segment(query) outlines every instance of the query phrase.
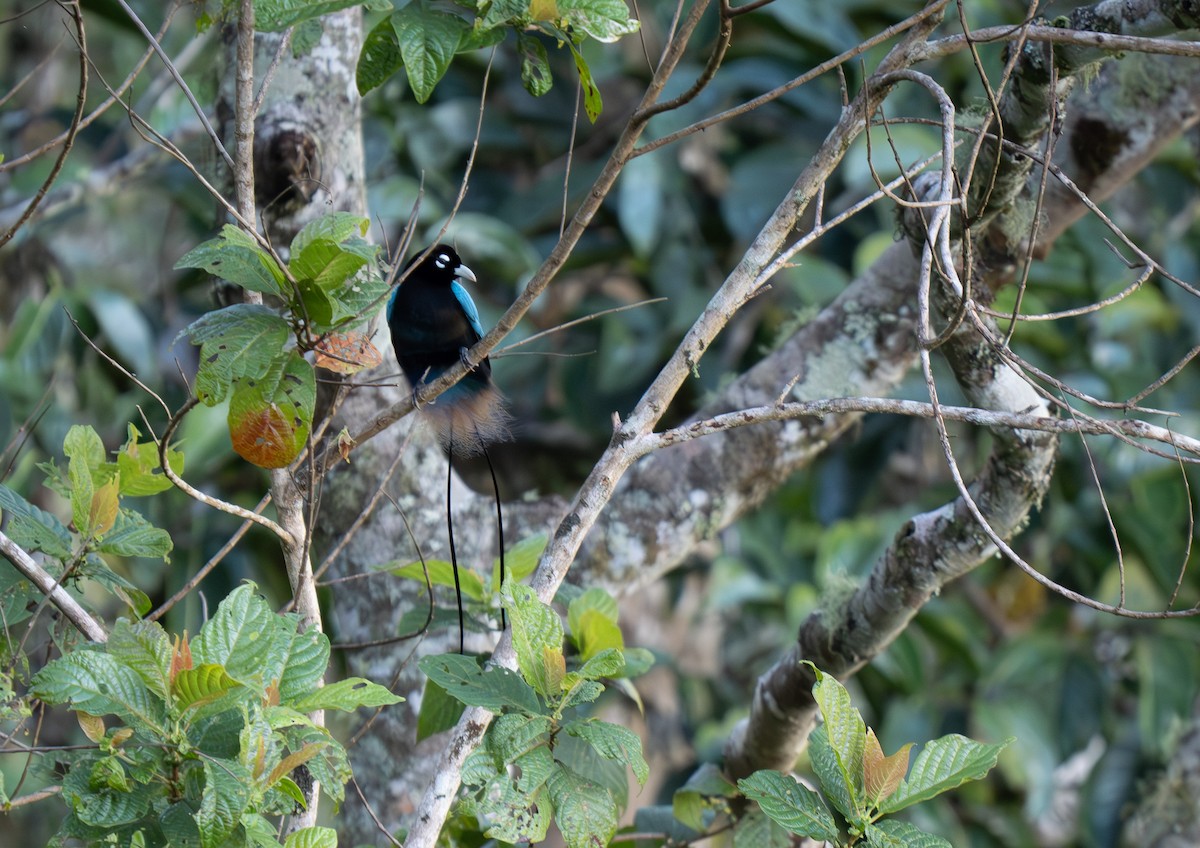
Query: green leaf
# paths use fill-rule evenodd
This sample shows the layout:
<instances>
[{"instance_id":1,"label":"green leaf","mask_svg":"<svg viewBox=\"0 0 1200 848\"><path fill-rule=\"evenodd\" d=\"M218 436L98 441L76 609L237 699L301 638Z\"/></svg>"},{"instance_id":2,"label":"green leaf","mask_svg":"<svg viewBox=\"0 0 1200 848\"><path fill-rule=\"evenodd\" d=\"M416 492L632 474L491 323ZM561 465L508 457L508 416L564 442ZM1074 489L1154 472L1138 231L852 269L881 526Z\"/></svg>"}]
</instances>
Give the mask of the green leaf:
<instances>
[{"instance_id":1,"label":"green leaf","mask_svg":"<svg viewBox=\"0 0 1200 848\"><path fill-rule=\"evenodd\" d=\"M316 397L315 373L312 367L296 350L283 353L273 361L265 374L258 378L246 377L235 384L228 412L229 429L235 451L246 460L265 468L282 468L291 463L305 447L311 427Z\"/></svg>"},{"instance_id":2,"label":"green leaf","mask_svg":"<svg viewBox=\"0 0 1200 848\"><path fill-rule=\"evenodd\" d=\"M628 8L624 0L557 0L557 9L559 14L567 19L573 29L581 30L596 40L603 42L613 42L624 36L638 31L641 22L630 17Z\"/></svg>"},{"instance_id":3,"label":"green leaf","mask_svg":"<svg viewBox=\"0 0 1200 848\"><path fill-rule=\"evenodd\" d=\"M482 707L498 714L508 708L535 715L544 713L534 691L518 674L506 668L496 667L481 669L474 658L457 654L434 655L420 658L418 665L425 674L445 689L449 694L468 705Z\"/></svg>"},{"instance_id":4,"label":"green leaf","mask_svg":"<svg viewBox=\"0 0 1200 848\"><path fill-rule=\"evenodd\" d=\"M512 765L518 770L517 787L522 793L531 793L542 787L551 774L559 765L555 760L548 746L539 746L531 749L513 760Z\"/></svg>"},{"instance_id":5,"label":"green leaf","mask_svg":"<svg viewBox=\"0 0 1200 848\"><path fill-rule=\"evenodd\" d=\"M274 664L266 673L270 676L267 681L277 679L280 704L290 705L317 691L328 667L330 654L329 637L312 627L302 632L297 632L294 625L281 629L281 636L286 628L288 639L280 652L275 655Z\"/></svg>"},{"instance_id":6,"label":"green leaf","mask_svg":"<svg viewBox=\"0 0 1200 848\"><path fill-rule=\"evenodd\" d=\"M426 103L437 83L445 73L470 25L462 18L432 9L424 0L417 0L392 15L391 22L396 34L397 41L410 86L418 103Z\"/></svg>"},{"instance_id":7,"label":"green leaf","mask_svg":"<svg viewBox=\"0 0 1200 848\"><path fill-rule=\"evenodd\" d=\"M618 649L609 648L589 658L576 673L582 678L592 680L617 677L621 675L625 668L625 658Z\"/></svg>"},{"instance_id":8,"label":"green leaf","mask_svg":"<svg viewBox=\"0 0 1200 848\"><path fill-rule=\"evenodd\" d=\"M123 557L143 557L161 559L167 559L173 548L173 541L167 531L153 526L139 513L129 509L121 508L117 514L115 522L95 549L100 552Z\"/></svg>"},{"instance_id":9,"label":"green leaf","mask_svg":"<svg viewBox=\"0 0 1200 848\"><path fill-rule=\"evenodd\" d=\"M290 334L289 324L274 311L262 305L250 304L236 304L206 314L183 331L194 344L200 345L200 363L194 387L198 398L208 406L214 406L227 397L235 381L245 377L259 377L277 362Z\"/></svg>"},{"instance_id":10,"label":"green leaf","mask_svg":"<svg viewBox=\"0 0 1200 848\"><path fill-rule=\"evenodd\" d=\"M685 784L674 793L672 801L673 816L693 830L700 832L706 829L705 814L714 804L707 799L713 798L722 799L734 797L739 793L737 787L728 781L716 765L709 763L704 763L689 777Z\"/></svg>"},{"instance_id":11,"label":"green leaf","mask_svg":"<svg viewBox=\"0 0 1200 848\"><path fill-rule=\"evenodd\" d=\"M614 620L598 610L590 609L580 613L576 626L572 628L573 639L582 657L588 660L610 650L622 651L624 647L623 636L619 627Z\"/></svg>"},{"instance_id":12,"label":"green leaf","mask_svg":"<svg viewBox=\"0 0 1200 848\"><path fill-rule=\"evenodd\" d=\"M140 432L130 423L128 440L117 454L116 463L120 484L120 495L125 496L144 496L153 495L171 488L172 482L162 473L158 445L153 442L138 442ZM167 449L167 460L172 470L181 476L184 469L184 454L179 450Z\"/></svg>"},{"instance_id":13,"label":"green leaf","mask_svg":"<svg viewBox=\"0 0 1200 848\"><path fill-rule=\"evenodd\" d=\"M530 715L518 713L509 713L499 717L490 727L488 743L490 749L500 762L509 763L526 754L537 747L546 747L549 741L549 735L553 726L549 717L542 715Z\"/></svg>"},{"instance_id":14,"label":"green leaf","mask_svg":"<svg viewBox=\"0 0 1200 848\"><path fill-rule=\"evenodd\" d=\"M208 704L237 689L242 688L242 684L230 676L224 667L213 664L202 664L194 668L178 670L172 685L172 692L178 709L183 710Z\"/></svg>"},{"instance_id":15,"label":"green leaf","mask_svg":"<svg viewBox=\"0 0 1200 848\"><path fill-rule=\"evenodd\" d=\"M672 811L675 818L693 831L702 832L706 829L705 815L711 806L699 792L681 789L675 792L672 799Z\"/></svg>"},{"instance_id":16,"label":"green leaf","mask_svg":"<svg viewBox=\"0 0 1200 848\"><path fill-rule=\"evenodd\" d=\"M739 820L733 834L733 848L790 848L793 844L793 838L788 831L766 815L759 809L753 809Z\"/></svg>"},{"instance_id":17,"label":"green leaf","mask_svg":"<svg viewBox=\"0 0 1200 848\"><path fill-rule=\"evenodd\" d=\"M484 835L491 839L520 844L535 844L544 840L552 819L552 805L545 790L538 790L527 794L521 790L504 774L495 778L484 788L484 800L480 807L489 824Z\"/></svg>"},{"instance_id":18,"label":"green leaf","mask_svg":"<svg viewBox=\"0 0 1200 848\"><path fill-rule=\"evenodd\" d=\"M813 695L824 720L824 729L837 766L837 778L842 783L840 788L831 787L828 780L832 775L821 775L823 787L829 794L847 798L851 808L842 811L852 823L857 823L862 815L864 772L863 760L866 741L866 727L860 713L853 707L848 691L834 678L813 667L816 679L813 689Z\"/></svg>"},{"instance_id":19,"label":"green leaf","mask_svg":"<svg viewBox=\"0 0 1200 848\"><path fill-rule=\"evenodd\" d=\"M594 719L569 722L565 727L568 733L587 742L602 756L629 766L640 784L644 786L649 774L648 765L643 755L641 740L636 733L624 727Z\"/></svg>"},{"instance_id":20,"label":"green leaf","mask_svg":"<svg viewBox=\"0 0 1200 848\"><path fill-rule=\"evenodd\" d=\"M514 582L519 582L534 572L547 543L547 536L543 534L537 534L525 538L506 550L506 570L505 579ZM493 593L499 593L501 588L499 577L499 557L493 559L492 580Z\"/></svg>"},{"instance_id":21,"label":"green leaf","mask_svg":"<svg viewBox=\"0 0 1200 848\"><path fill-rule=\"evenodd\" d=\"M590 848L607 845L615 834L619 815L617 806L608 790L582 778L563 767L553 771L546 782L555 811L554 818L569 848Z\"/></svg>"},{"instance_id":22,"label":"green leaf","mask_svg":"<svg viewBox=\"0 0 1200 848\"><path fill-rule=\"evenodd\" d=\"M70 708L98 716L113 714L134 729L161 735L164 713L162 702L154 697L137 672L108 654L95 650L77 650L51 662L34 676L32 690L35 696L50 704L68 704Z\"/></svg>"},{"instance_id":23,"label":"green leaf","mask_svg":"<svg viewBox=\"0 0 1200 848\"><path fill-rule=\"evenodd\" d=\"M123 617L115 622L105 647L107 653L122 664L134 670L150 690L164 701L170 688L170 670L172 651L169 638L165 630L157 622L141 621L131 622Z\"/></svg>"},{"instance_id":24,"label":"green leaf","mask_svg":"<svg viewBox=\"0 0 1200 848\"><path fill-rule=\"evenodd\" d=\"M617 217L623 233L639 259L648 260L653 256L661 240L668 208L667 200L673 194L669 188L662 158L655 156L642 156L628 162L618 178L616 204Z\"/></svg>"},{"instance_id":25,"label":"green leaf","mask_svg":"<svg viewBox=\"0 0 1200 848\"><path fill-rule=\"evenodd\" d=\"M517 49L520 59L522 84L529 93L536 97L546 94L552 88L553 80L546 48L540 39L535 36L519 31L517 35Z\"/></svg>"},{"instance_id":26,"label":"green leaf","mask_svg":"<svg viewBox=\"0 0 1200 848\"><path fill-rule=\"evenodd\" d=\"M619 610L616 601L608 592L598 588L589 588L568 603L568 625L573 634L582 629L582 616L589 611L594 611L615 624L619 619Z\"/></svg>"},{"instance_id":27,"label":"green leaf","mask_svg":"<svg viewBox=\"0 0 1200 848\"><path fill-rule=\"evenodd\" d=\"M148 596L129 581L112 570L101 556L95 554L87 554L78 572L82 576L94 581L119 599L133 610L139 617L149 611L151 604Z\"/></svg>"},{"instance_id":28,"label":"green leaf","mask_svg":"<svg viewBox=\"0 0 1200 848\"><path fill-rule=\"evenodd\" d=\"M101 531L100 525L104 520L97 508L97 481L93 473L105 463L104 448L99 436L90 426L73 425L69 430L63 444L64 453L69 459L67 474L71 489L72 520L76 531L87 538ZM109 490L113 497L112 506L115 510L115 490ZM103 483L99 488L104 491Z\"/></svg>"},{"instance_id":29,"label":"green leaf","mask_svg":"<svg viewBox=\"0 0 1200 848\"><path fill-rule=\"evenodd\" d=\"M294 238L290 246L291 262L305 252L310 245L320 240L338 244L352 238L365 236L369 230L370 220L361 216L346 212L333 212L322 216L306 224Z\"/></svg>"},{"instance_id":30,"label":"green leaf","mask_svg":"<svg viewBox=\"0 0 1200 848\"><path fill-rule=\"evenodd\" d=\"M201 244L181 257L175 264L175 269L190 268L205 270L210 274L252 291L280 295L284 294L286 277L271 256L251 237L232 224L225 224L220 236Z\"/></svg>"},{"instance_id":31,"label":"green leaf","mask_svg":"<svg viewBox=\"0 0 1200 848\"><path fill-rule=\"evenodd\" d=\"M981 779L994 767L1002 750L1014 740L1010 738L997 746L981 743L957 734L951 734L927 743L913 762L907 779L901 783L900 788L879 807L881 813L888 814L934 797L968 782Z\"/></svg>"},{"instance_id":32,"label":"green leaf","mask_svg":"<svg viewBox=\"0 0 1200 848\"><path fill-rule=\"evenodd\" d=\"M305 763L314 778L321 783L326 794L339 805L344 797L344 788L352 773L345 749L323 728L305 725L287 728L283 731L290 750L298 751L309 745L317 747L317 754Z\"/></svg>"},{"instance_id":33,"label":"green leaf","mask_svg":"<svg viewBox=\"0 0 1200 848\"><path fill-rule=\"evenodd\" d=\"M757 802L765 814L778 824L793 834L831 842L837 839L838 829L833 817L816 792L800 784L791 777L772 770L760 770L749 777L738 781L738 786L747 797Z\"/></svg>"},{"instance_id":34,"label":"green leaf","mask_svg":"<svg viewBox=\"0 0 1200 848\"><path fill-rule=\"evenodd\" d=\"M584 680L578 674L568 675L564 683L566 695L559 707L560 713L584 703L594 702L604 691L604 686L596 681Z\"/></svg>"},{"instance_id":35,"label":"green leaf","mask_svg":"<svg viewBox=\"0 0 1200 848\"><path fill-rule=\"evenodd\" d=\"M373 313L366 311L373 306L377 309L382 308L387 290L387 283L379 274L374 264L378 250L377 246L362 242L348 249L368 254L364 257L370 265L369 270L359 274L327 293L331 305L333 328L343 330L368 320Z\"/></svg>"},{"instance_id":36,"label":"green leaf","mask_svg":"<svg viewBox=\"0 0 1200 848\"><path fill-rule=\"evenodd\" d=\"M331 239L315 239L307 244L301 252L294 254L289 264L289 268L298 280L310 280L326 291L344 283L366 265L378 248L358 239L361 248L356 249L354 244L343 245Z\"/></svg>"},{"instance_id":37,"label":"green leaf","mask_svg":"<svg viewBox=\"0 0 1200 848\"><path fill-rule=\"evenodd\" d=\"M124 793L130 791L130 783L120 762L116 757L107 756L98 760L94 763L89 775L89 787L94 790L108 789Z\"/></svg>"},{"instance_id":38,"label":"green leaf","mask_svg":"<svg viewBox=\"0 0 1200 848\"><path fill-rule=\"evenodd\" d=\"M635 678L646 672L654 665L655 659L652 652L644 648L635 647L624 649L623 654L625 665L623 676L627 678Z\"/></svg>"},{"instance_id":39,"label":"green leaf","mask_svg":"<svg viewBox=\"0 0 1200 848\"><path fill-rule=\"evenodd\" d=\"M284 848L337 848L338 843L336 831L331 828L319 826L310 826L294 832L288 836L284 843Z\"/></svg>"},{"instance_id":40,"label":"green leaf","mask_svg":"<svg viewBox=\"0 0 1200 848\"><path fill-rule=\"evenodd\" d=\"M280 626L289 627L288 619L276 615L259 595L253 584L243 584L234 589L218 606L216 613L204 624L190 646L195 664L211 664L223 666L233 678L245 684L255 680L265 685L272 683L271 674L281 647L280 643L288 634L280 632Z\"/></svg>"},{"instance_id":41,"label":"green leaf","mask_svg":"<svg viewBox=\"0 0 1200 848\"><path fill-rule=\"evenodd\" d=\"M365 37L356 68L356 84L360 96L365 94L381 85L401 69L403 63L396 31L389 17L379 22Z\"/></svg>"},{"instance_id":42,"label":"green leaf","mask_svg":"<svg viewBox=\"0 0 1200 848\"><path fill-rule=\"evenodd\" d=\"M363 4L362 0L255 0L255 26L259 31L278 32L293 26L334 12Z\"/></svg>"},{"instance_id":43,"label":"green leaf","mask_svg":"<svg viewBox=\"0 0 1200 848\"><path fill-rule=\"evenodd\" d=\"M195 817L203 848L219 848L232 833L246 809L249 798L249 789L253 782L250 772L237 762L226 760L215 762L207 758L204 762L205 786L200 805Z\"/></svg>"},{"instance_id":44,"label":"green leaf","mask_svg":"<svg viewBox=\"0 0 1200 848\"><path fill-rule=\"evenodd\" d=\"M36 507L7 486L0 484L0 515L7 518L6 532L13 541L26 549L39 550L52 557L65 559L70 556L72 541L70 533L57 517Z\"/></svg>"},{"instance_id":45,"label":"green leaf","mask_svg":"<svg viewBox=\"0 0 1200 848\"><path fill-rule=\"evenodd\" d=\"M909 823L897 820L883 820L867 826L864 833L868 845L872 848L953 848L952 844L943 838L920 830Z\"/></svg>"},{"instance_id":46,"label":"green leaf","mask_svg":"<svg viewBox=\"0 0 1200 848\"><path fill-rule=\"evenodd\" d=\"M71 769L63 780L62 791L64 799L81 822L96 828L113 829L136 822L148 812L155 790L148 786L136 784L129 785L128 791L115 788L122 782L110 767L88 768L86 762L79 762Z\"/></svg>"},{"instance_id":47,"label":"green leaf","mask_svg":"<svg viewBox=\"0 0 1200 848\"><path fill-rule=\"evenodd\" d=\"M462 713L465 704L452 696L439 684L432 679L428 679L420 703L420 708L417 719L417 742L454 727Z\"/></svg>"},{"instance_id":48,"label":"green leaf","mask_svg":"<svg viewBox=\"0 0 1200 848\"><path fill-rule=\"evenodd\" d=\"M353 677L340 680L325 686L294 704L295 709L305 712L312 712L316 710L331 709L346 711L352 711L361 707L381 707L403 702L405 699L392 693L385 687L362 678Z\"/></svg>"},{"instance_id":49,"label":"green leaf","mask_svg":"<svg viewBox=\"0 0 1200 848\"><path fill-rule=\"evenodd\" d=\"M478 22L478 26L487 29L495 28L508 24L517 26L528 22L530 13L531 0L493 0L486 7L484 15Z\"/></svg>"},{"instance_id":50,"label":"green leaf","mask_svg":"<svg viewBox=\"0 0 1200 848\"><path fill-rule=\"evenodd\" d=\"M462 593L466 597L476 601L484 600L484 589L482 581L476 572L468 568L459 567L459 581ZM451 563L439 560L426 560L431 585L451 587L455 586L454 570ZM425 580L425 570L420 562L412 562L400 567L390 569L391 573L396 576L415 580L423 584Z\"/></svg>"},{"instance_id":51,"label":"green leaf","mask_svg":"<svg viewBox=\"0 0 1200 848\"><path fill-rule=\"evenodd\" d=\"M557 613L539 600L531 588L520 584L509 583L502 596L511 619L513 644L522 676L543 696L550 697L559 694L563 678L558 672L559 664L551 658L560 658L564 634L561 621Z\"/></svg>"},{"instance_id":52,"label":"green leaf","mask_svg":"<svg viewBox=\"0 0 1200 848\"><path fill-rule=\"evenodd\" d=\"M308 20L299 24L293 29L290 46L291 56L295 59L300 59L311 54L318 44L324 34L324 28L320 20Z\"/></svg>"},{"instance_id":53,"label":"green leaf","mask_svg":"<svg viewBox=\"0 0 1200 848\"><path fill-rule=\"evenodd\" d=\"M829 742L826 728L823 724L810 733L809 746L809 753L811 765L829 802L849 821L858 821L863 818L860 806L852 795L844 778L841 765Z\"/></svg>"},{"instance_id":54,"label":"green leaf","mask_svg":"<svg viewBox=\"0 0 1200 848\"><path fill-rule=\"evenodd\" d=\"M192 848L201 844L201 839L191 805L186 801L169 804L159 816L159 825L169 845L174 846L185 846Z\"/></svg>"},{"instance_id":55,"label":"green leaf","mask_svg":"<svg viewBox=\"0 0 1200 848\"><path fill-rule=\"evenodd\" d=\"M581 86L584 96L585 111L591 123L595 123L602 111L603 105L600 92L592 77L590 69L586 61L574 44L569 41L567 43L572 53L579 76Z\"/></svg>"},{"instance_id":56,"label":"green leaf","mask_svg":"<svg viewBox=\"0 0 1200 848\"><path fill-rule=\"evenodd\" d=\"M497 764L491 752L484 747L480 747L467 756L462 767L462 782L465 786L472 787L485 786L499 774L501 769Z\"/></svg>"}]
</instances>

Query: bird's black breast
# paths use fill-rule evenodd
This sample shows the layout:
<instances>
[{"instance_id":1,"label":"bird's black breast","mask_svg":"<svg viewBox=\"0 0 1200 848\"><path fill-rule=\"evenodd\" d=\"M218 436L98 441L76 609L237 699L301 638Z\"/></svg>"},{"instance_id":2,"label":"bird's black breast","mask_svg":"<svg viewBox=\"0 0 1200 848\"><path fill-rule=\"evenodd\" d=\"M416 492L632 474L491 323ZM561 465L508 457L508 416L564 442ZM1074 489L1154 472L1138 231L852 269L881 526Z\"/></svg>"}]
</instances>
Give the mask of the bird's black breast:
<instances>
[{"instance_id":1,"label":"bird's black breast","mask_svg":"<svg viewBox=\"0 0 1200 848\"><path fill-rule=\"evenodd\" d=\"M397 358L410 383L415 386L423 380L428 381L459 361L463 350L471 347L480 339L449 286L425 284L415 276L400 285L388 321ZM486 382L491 374L490 362L486 359L467 377Z\"/></svg>"}]
</instances>

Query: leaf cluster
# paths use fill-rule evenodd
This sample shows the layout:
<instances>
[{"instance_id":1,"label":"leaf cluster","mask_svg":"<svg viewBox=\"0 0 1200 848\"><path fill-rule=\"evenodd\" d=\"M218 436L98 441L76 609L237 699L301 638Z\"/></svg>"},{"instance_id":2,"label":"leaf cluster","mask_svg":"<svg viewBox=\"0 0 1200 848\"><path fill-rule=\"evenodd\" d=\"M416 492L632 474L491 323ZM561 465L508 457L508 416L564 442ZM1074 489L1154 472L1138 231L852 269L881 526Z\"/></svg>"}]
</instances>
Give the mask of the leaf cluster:
<instances>
[{"instance_id":1,"label":"leaf cluster","mask_svg":"<svg viewBox=\"0 0 1200 848\"><path fill-rule=\"evenodd\" d=\"M195 845L207 848L229 845L279 846L276 829L266 816L289 814L304 804L304 793L295 780L302 765L335 803L340 803L351 772L344 747L305 714L318 710L384 706L403 700L376 684L355 677L321 687L330 652L328 637L314 629L301 631L297 614L275 614L251 584L243 584L226 597L194 638L170 637L157 622L118 620L106 644L83 647L51 662L33 677L32 693L50 705L66 705L76 712L83 730L96 747L70 757L62 791L69 810L58 835L88 844ZM337 845L332 830L313 828L287 839L286 847Z\"/></svg>"},{"instance_id":2,"label":"leaf cluster","mask_svg":"<svg viewBox=\"0 0 1200 848\"><path fill-rule=\"evenodd\" d=\"M500 44L510 30L515 34L523 84L528 93L538 97L550 91L553 81L545 41L570 48L583 90L585 111L593 123L602 111L602 99L580 47L588 39L610 43L639 30L639 21L631 17L625 0L480 0L454 3L413 0L377 24L366 37L357 68L357 82L361 95L371 91L403 69L417 102L426 103L456 55Z\"/></svg>"},{"instance_id":3,"label":"leaf cluster","mask_svg":"<svg viewBox=\"0 0 1200 848\"><path fill-rule=\"evenodd\" d=\"M624 727L576 714L576 708L595 701L605 688L601 680L624 680L646 671L652 660L646 651L625 648L618 625L616 603L607 593L592 588L571 599L567 611L570 636L566 637L560 615L525 586L507 582L501 597L511 620L519 673L500 667L482 668L473 657L452 654L422 658L420 666L430 680L421 710L436 709L449 697L463 704L485 708L497 715L480 746L464 763L463 782L470 792L461 805L460 814L477 822L487 837L509 842L539 842L554 821L571 848L607 843L616 832L619 815L627 795L626 768L630 768L641 785L649 776L639 736ZM574 647L578 666L569 671L563 638Z\"/></svg>"},{"instance_id":4,"label":"leaf cluster","mask_svg":"<svg viewBox=\"0 0 1200 848\"><path fill-rule=\"evenodd\" d=\"M490 579L486 580L475 571L460 564L457 569L448 561L435 559L409 562L402 565L395 561L379 566L394 576L424 584L427 578L430 585L444 587L461 594L467 628L482 631L491 629L497 625L500 601L500 560L497 556L492 562ZM547 535L539 533L519 541L505 551L506 579L515 582L523 580L534 572L539 558L547 543ZM422 610L411 610L401 621L399 626L402 631L422 628L425 615ZM435 619L441 616L441 609L435 609Z\"/></svg>"},{"instance_id":5,"label":"leaf cluster","mask_svg":"<svg viewBox=\"0 0 1200 848\"><path fill-rule=\"evenodd\" d=\"M108 558L146 557L167 560L174 544L168 532L151 524L140 512L125 505L125 498L154 495L172 486L160 467L158 444L140 440L140 432L130 424L126 442L110 460L99 436L91 426L73 425L63 440L64 469L52 460L42 464L46 486L70 505L71 517L67 524L52 512L41 509L10 488L0 483L0 519L6 520L6 534L23 549L42 553L42 566L69 588L89 579L121 599L139 615L147 612L151 604L147 595L112 569ZM44 600L41 592L6 562L0 569L0 610L8 627L28 619ZM183 472L184 454L169 449L166 460L177 474Z\"/></svg>"},{"instance_id":6,"label":"leaf cluster","mask_svg":"<svg viewBox=\"0 0 1200 848\"><path fill-rule=\"evenodd\" d=\"M286 265L248 234L227 224L219 236L187 252L174 267L201 269L241 287L282 302L283 312L261 304L236 304L204 315L182 331L201 350L195 385L196 398L210 407L229 399L228 423L235 450L244 458L260 467L277 468L290 464L304 448L312 426L316 395L315 371L303 353L315 350L317 366L346 374L379 364L382 358L363 333L353 331L382 300L387 288L377 268L378 247L364 240L369 220L337 211L307 224L291 243Z\"/></svg>"},{"instance_id":7,"label":"leaf cluster","mask_svg":"<svg viewBox=\"0 0 1200 848\"><path fill-rule=\"evenodd\" d=\"M890 755L885 755L873 730L867 727L844 687L836 679L813 668L817 680L812 690L824 723L810 736L810 757L824 797L788 775L765 769L737 782L744 796L756 802L769 820L788 833L845 846L864 844L877 848L949 848L950 843L908 823L884 817L985 776L996 764L1001 751L1010 741L990 746L953 733L925 744L910 766L911 743Z\"/></svg>"}]
</instances>

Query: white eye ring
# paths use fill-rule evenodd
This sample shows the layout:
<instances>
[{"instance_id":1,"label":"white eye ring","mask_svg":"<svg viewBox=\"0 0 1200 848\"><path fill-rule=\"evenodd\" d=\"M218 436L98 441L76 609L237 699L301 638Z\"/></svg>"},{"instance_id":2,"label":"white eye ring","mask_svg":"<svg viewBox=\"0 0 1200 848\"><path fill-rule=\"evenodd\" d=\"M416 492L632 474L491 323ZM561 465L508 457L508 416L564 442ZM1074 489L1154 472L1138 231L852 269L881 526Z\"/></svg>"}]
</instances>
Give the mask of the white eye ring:
<instances>
[{"instance_id":1,"label":"white eye ring","mask_svg":"<svg viewBox=\"0 0 1200 848\"><path fill-rule=\"evenodd\" d=\"M450 259L447 254L438 254L435 260L435 263L439 269L444 269L449 266Z\"/></svg>"}]
</instances>

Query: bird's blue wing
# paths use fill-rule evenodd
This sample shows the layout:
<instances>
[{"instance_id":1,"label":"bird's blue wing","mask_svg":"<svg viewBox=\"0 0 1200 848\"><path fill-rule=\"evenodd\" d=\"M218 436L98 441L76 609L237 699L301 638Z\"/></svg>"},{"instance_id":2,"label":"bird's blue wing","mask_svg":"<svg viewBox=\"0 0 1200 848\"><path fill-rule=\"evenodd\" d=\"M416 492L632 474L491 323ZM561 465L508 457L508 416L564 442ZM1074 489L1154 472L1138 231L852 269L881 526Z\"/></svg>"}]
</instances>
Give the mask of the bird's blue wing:
<instances>
[{"instance_id":1,"label":"bird's blue wing","mask_svg":"<svg viewBox=\"0 0 1200 848\"><path fill-rule=\"evenodd\" d=\"M466 289L456 281L451 282L451 289L456 299L461 307L471 326L478 336L482 337L484 333L480 320L478 311L472 299Z\"/></svg>"}]
</instances>

